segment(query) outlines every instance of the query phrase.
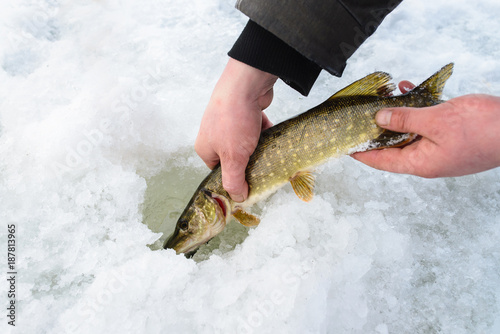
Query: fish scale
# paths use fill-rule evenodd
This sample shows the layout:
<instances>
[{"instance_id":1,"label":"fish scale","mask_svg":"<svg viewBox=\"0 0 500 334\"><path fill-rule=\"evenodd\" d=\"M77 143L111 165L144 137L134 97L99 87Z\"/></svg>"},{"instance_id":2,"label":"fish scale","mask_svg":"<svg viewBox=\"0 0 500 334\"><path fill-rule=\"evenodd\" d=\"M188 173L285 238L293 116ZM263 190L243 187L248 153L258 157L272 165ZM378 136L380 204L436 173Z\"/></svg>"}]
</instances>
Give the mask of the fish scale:
<instances>
[{"instance_id":1,"label":"fish scale","mask_svg":"<svg viewBox=\"0 0 500 334\"><path fill-rule=\"evenodd\" d=\"M246 177L249 187L249 195L246 201L242 203L234 202L223 188L220 165L216 167L201 183L179 219L174 232L167 242L164 248L173 248L179 253L192 252L223 230L232 215L244 226L254 226L259 224L259 219L251 214L244 211L244 209L265 198L289 181L295 192L301 200L310 201L313 195L314 177L310 170L331 158L356 152L402 145L413 139L416 135L392 132L378 127L375 122L375 114L383 108L400 107L424 107L441 103L441 95L445 83L452 73L453 64L448 64L413 90L405 94L397 96L390 95L395 88L394 84L390 83L390 75L383 72L375 72L355 82L336 93L324 102L306 112L273 126L262 133L256 149L250 158L246 171Z\"/></svg>"}]
</instances>

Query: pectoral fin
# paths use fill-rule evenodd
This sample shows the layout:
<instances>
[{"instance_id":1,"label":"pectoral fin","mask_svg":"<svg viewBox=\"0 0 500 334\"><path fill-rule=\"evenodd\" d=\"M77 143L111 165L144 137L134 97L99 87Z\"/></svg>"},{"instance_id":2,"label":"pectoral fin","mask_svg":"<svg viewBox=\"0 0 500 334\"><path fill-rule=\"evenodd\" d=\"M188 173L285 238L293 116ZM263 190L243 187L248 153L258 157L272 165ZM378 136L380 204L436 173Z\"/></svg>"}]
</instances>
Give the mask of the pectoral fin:
<instances>
[{"instance_id":1,"label":"pectoral fin","mask_svg":"<svg viewBox=\"0 0 500 334\"><path fill-rule=\"evenodd\" d=\"M315 177L311 172L303 171L304 172L299 172L293 176L290 180L293 189L297 196L303 201L308 202L313 199L313 193Z\"/></svg>"},{"instance_id":2,"label":"pectoral fin","mask_svg":"<svg viewBox=\"0 0 500 334\"><path fill-rule=\"evenodd\" d=\"M388 130L384 130L377 138L371 141L375 149L381 149L391 147L400 147L405 145L411 142L415 139L417 135L412 133L401 133L395 132Z\"/></svg>"},{"instance_id":3,"label":"pectoral fin","mask_svg":"<svg viewBox=\"0 0 500 334\"><path fill-rule=\"evenodd\" d=\"M260 223L260 219L257 217L253 215L242 210L241 208L237 208L232 214L242 225L249 227L256 226Z\"/></svg>"}]
</instances>

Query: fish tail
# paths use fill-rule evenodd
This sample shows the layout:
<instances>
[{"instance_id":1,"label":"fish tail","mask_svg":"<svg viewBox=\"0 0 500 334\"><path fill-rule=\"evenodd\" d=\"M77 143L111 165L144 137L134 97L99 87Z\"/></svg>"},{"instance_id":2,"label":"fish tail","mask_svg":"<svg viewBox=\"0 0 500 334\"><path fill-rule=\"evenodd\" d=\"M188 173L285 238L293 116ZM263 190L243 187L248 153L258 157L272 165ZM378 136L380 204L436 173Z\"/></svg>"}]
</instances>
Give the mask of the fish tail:
<instances>
[{"instance_id":1,"label":"fish tail","mask_svg":"<svg viewBox=\"0 0 500 334\"><path fill-rule=\"evenodd\" d=\"M434 100L440 101L442 94L443 89L446 82L452 74L454 65L455 64L451 63L446 65L413 90L413 92L420 94L428 95Z\"/></svg>"}]
</instances>

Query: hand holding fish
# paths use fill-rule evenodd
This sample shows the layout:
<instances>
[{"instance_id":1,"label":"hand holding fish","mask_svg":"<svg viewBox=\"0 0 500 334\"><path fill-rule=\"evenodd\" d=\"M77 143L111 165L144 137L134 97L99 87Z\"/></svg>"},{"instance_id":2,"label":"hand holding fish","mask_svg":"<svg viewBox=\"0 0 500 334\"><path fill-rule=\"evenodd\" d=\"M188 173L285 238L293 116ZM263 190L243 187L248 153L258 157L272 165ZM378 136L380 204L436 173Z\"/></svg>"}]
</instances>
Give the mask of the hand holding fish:
<instances>
[{"instance_id":1,"label":"hand holding fish","mask_svg":"<svg viewBox=\"0 0 500 334\"><path fill-rule=\"evenodd\" d=\"M304 201L312 201L315 180L311 170L331 158L355 152L402 145L412 140L417 135L409 133L401 133L382 129L375 124L375 114L382 109L409 106L421 108L439 103L446 80L452 75L453 63L446 65L414 89L400 96L389 95L395 88L388 73L374 72L338 91L322 103L303 113L282 122L260 133L262 110L270 104L274 78L251 68L238 68L229 63L217 85L204 116L204 122L197 143L203 148L208 148L208 163L215 164L221 157L221 166L215 166L200 184L178 220L174 231L165 244L164 248L172 248L178 253L192 254L200 246L221 232L232 217L246 227L257 226L260 222L259 218L246 210L258 201L262 200L289 182L297 196ZM246 184L250 190L247 199L242 203L234 201L223 186L224 170L228 147L236 150L242 156L241 151L249 151L254 145L247 140L243 141L247 145L242 149L241 145L232 146L222 139L248 135L260 137L252 155L239 161L245 168ZM242 126L248 115L253 115L252 132L245 132ZM210 138L209 134L218 139L204 146ZM232 133L228 128L236 125L238 131ZM260 94L251 94L255 87ZM197 152L204 157L199 145ZM204 133L214 128L215 132ZM246 79L241 81L240 74Z\"/></svg>"},{"instance_id":2,"label":"hand holding fish","mask_svg":"<svg viewBox=\"0 0 500 334\"><path fill-rule=\"evenodd\" d=\"M423 138L403 148L391 148L375 151L356 153L351 155L356 159L374 168L392 172L410 174L430 178L460 176L479 172L500 166L500 101L500 97L488 95L475 94L457 97L438 105L419 109L406 107L385 109L379 112L376 117L377 124L382 127L396 132L410 132L419 134Z\"/></svg>"},{"instance_id":3,"label":"hand holding fish","mask_svg":"<svg viewBox=\"0 0 500 334\"><path fill-rule=\"evenodd\" d=\"M230 58L214 90L204 114L195 144L195 150L209 168L213 169L220 161L222 172L222 181L224 188L235 202L242 202L248 197L248 185L245 179L245 170L250 156L256 148L262 130L269 128L272 124L263 112L272 102L273 94L272 89L277 77Z\"/></svg>"}]
</instances>

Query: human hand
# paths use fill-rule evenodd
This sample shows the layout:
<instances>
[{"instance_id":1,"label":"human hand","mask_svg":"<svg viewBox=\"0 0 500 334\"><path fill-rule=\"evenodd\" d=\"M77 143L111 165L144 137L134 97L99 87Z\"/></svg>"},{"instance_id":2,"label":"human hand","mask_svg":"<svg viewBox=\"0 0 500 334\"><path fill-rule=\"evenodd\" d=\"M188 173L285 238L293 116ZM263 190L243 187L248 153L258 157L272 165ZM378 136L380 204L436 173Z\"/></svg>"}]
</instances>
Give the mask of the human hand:
<instances>
[{"instance_id":1,"label":"human hand","mask_svg":"<svg viewBox=\"0 0 500 334\"><path fill-rule=\"evenodd\" d=\"M376 116L376 121L379 126L393 131L418 133L422 138L402 148L391 148L366 152L361 152L351 155L356 159L374 168L392 172L411 174L427 178L459 176L480 172L500 166L500 97L486 95L474 94L455 98L435 106L423 108L392 108L379 111Z\"/></svg>"},{"instance_id":2,"label":"human hand","mask_svg":"<svg viewBox=\"0 0 500 334\"><path fill-rule=\"evenodd\" d=\"M272 102L273 94L273 86L276 81L277 77L230 58L220 78L215 87L207 107L204 113L198 135L195 144L195 150L209 168L213 169L219 162L221 163L223 187L229 194L234 201L243 202L248 196L248 185L245 179L245 171L249 158L256 148L262 130L269 128L272 124L263 112Z\"/></svg>"}]
</instances>

